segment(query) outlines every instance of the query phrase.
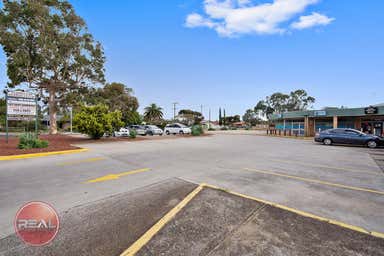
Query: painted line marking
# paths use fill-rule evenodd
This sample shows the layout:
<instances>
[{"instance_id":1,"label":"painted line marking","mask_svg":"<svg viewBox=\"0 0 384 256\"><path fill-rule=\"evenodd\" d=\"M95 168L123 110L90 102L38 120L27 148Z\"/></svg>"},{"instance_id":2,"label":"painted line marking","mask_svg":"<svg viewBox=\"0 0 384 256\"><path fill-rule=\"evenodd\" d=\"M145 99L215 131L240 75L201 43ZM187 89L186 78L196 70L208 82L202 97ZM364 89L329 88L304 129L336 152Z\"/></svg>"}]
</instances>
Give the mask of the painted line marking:
<instances>
[{"instance_id":1,"label":"painted line marking","mask_svg":"<svg viewBox=\"0 0 384 256\"><path fill-rule=\"evenodd\" d=\"M340 167L336 167L318 164L305 163L300 161L293 161L285 160L271 159L272 161L284 163L292 163L296 164L309 166L323 168L339 170L351 172L360 173L370 174L374 175L378 175L382 176L382 174L372 170L373 171L360 170L344 168Z\"/></svg>"},{"instance_id":2,"label":"painted line marking","mask_svg":"<svg viewBox=\"0 0 384 256\"><path fill-rule=\"evenodd\" d=\"M254 197L235 192L215 186L207 184L203 184L204 187L221 190L231 194L256 201L291 212L298 214L302 216L312 218L321 221L325 222L342 227L348 229L373 236L375 237L382 238L384 239L384 233L382 233L374 231L370 231L363 228L338 221L318 216L314 214L306 212L293 208L289 207L269 201Z\"/></svg>"},{"instance_id":3,"label":"painted line marking","mask_svg":"<svg viewBox=\"0 0 384 256\"><path fill-rule=\"evenodd\" d=\"M103 157L96 157L94 158L82 159L82 160L67 162L58 163L57 165L60 166L74 165L84 163L94 162L99 161L107 159Z\"/></svg>"},{"instance_id":4,"label":"painted line marking","mask_svg":"<svg viewBox=\"0 0 384 256\"><path fill-rule=\"evenodd\" d=\"M203 183L197 187L189 194L177 205L166 214L153 226L148 230L126 250L119 256L133 256L138 252L171 220L175 217L177 213L181 211L197 194L205 188L209 188L219 190L237 196L255 201L291 212L299 215L342 227L343 228L355 231L361 233L384 239L384 233L374 231L370 231L363 228L338 221L318 216L311 213L306 212L289 207L269 201L232 191L212 185Z\"/></svg>"},{"instance_id":5,"label":"painted line marking","mask_svg":"<svg viewBox=\"0 0 384 256\"><path fill-rule=\"evenodd\" d=\"M271 175L288 178L303 181L312 183L325 185L342 188L352 190L367 192L377 194L384 195L384 191L380 191L376 190L363 188L351 186L335 183L324 181L297 176L280 173L273 172L267 171L259 170L248 168L244 168L244 170L245 170L258 173Z\"/></svg>"},{"instance_id":6,"label":"painted line marking","mask_svg":"<svg viewBox=\"0 0 384 256\"><path fill-rule=\"evenodd\" d=\"M196 188L189 194L177 205L172 209L165 215L153 226L137 240L127 249L119 256L130 256L134 255L146 244L151 240L153 236L161 230L172 218L192 200L203 188L205 186L201 185L200 185Z\"/></svg>"},{"instance_id":7,"label":"painted line marking","mask_svg":"<svg viewBox=\"0 0 384 256\"><path fill-rule=\"evenodd\" d=\"M80 148L82 149L68 150L60 151L46 152L38 153L26 154L16 155L4 156L0 156L0 161L14 160L19 159L23 159L41 157L45 156L58 155L67 154L78 153L88 151L88 149L84 148Z\"/></svg>"},{"instance_id":8,"label":"painted line marking","mask_svg":"<svg viewBox=\"0 0 384 256\"><path fill-rule=\"evenodd\" d=\"M116 174L109 174L95 179L89 180L83 183L87 184L92 183L102 182L110 180L115 180L120 178L121 177L133 174L144 172L151 170L150 168L145 168L141 169L133 170Z\"/></svg>"}]
</instances>

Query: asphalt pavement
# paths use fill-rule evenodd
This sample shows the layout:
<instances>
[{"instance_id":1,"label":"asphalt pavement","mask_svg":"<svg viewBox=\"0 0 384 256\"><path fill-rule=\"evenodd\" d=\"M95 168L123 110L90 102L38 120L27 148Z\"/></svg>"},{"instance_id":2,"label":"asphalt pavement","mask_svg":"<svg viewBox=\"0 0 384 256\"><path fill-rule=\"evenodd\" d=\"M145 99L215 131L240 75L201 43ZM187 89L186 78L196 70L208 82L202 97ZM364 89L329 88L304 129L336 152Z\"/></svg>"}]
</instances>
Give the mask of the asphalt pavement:
<instances>
[{"instance_id":1,"label":"asphalt pavement","mask_svg":"<svg viewBox=\"0 0 384 256\"><path fill-rule=\"evenodd\" d=\"M50 203L63 217L66 211L120 194L127 193L147 186L174 178L179 178L198 184L204 182L234 191L274 202L324 217L336 220L377 232L384 232L384 175L367 148L336 146L324 146L311 141L259 136L248 134L225 134L204 137L139 141L82 145L91 150L82 153L21 160L0 161L0 239L13 234L13 220L17 211L24 203L37 200Z\"/></svg>"}]
</instances>

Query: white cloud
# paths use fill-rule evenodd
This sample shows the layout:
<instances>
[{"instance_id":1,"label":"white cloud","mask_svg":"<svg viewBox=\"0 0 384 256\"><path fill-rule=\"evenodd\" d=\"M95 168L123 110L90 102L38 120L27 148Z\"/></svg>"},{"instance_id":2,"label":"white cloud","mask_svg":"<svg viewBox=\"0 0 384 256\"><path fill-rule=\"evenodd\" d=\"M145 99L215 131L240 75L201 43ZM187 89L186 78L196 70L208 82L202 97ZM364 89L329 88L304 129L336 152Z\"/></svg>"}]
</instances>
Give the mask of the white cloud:
<instances>
[{"instance_id":1,"label":"white cloud","mask_svg":"<svg viewBox=\"0 0 384 256\"><path fill-rule=\"evenodd\" d=\"M229 37L244 34L279 34L286 32L288 28L284 28L283 24L290 21L295 17L305 11L308 6L318 3L321 0L275 0L269 3L256 4L251 0L204 0L204 15L193 13L187 16L186 21L186 26L191 28L196 27L207 27L215 30L219 35ZM296 23L300 23L303 17L305 24L308 16L302 16L298 22L292 24L292 28L298 29ZM323 20L321 25L326 25ZM320 16L330 19L322 15Z\"/></svg>"},{"instance_id":2,"label":"white cloud","mask_svg":"<svg viewBox=\"0 0 384 256\"><path fill-rule=\"evenodd\" d=\"M193 14L188 15L186 21L186 26L189 27L193 28L194 27L207 27L212 28L216 25L208 19L204 18L200 15L196 13L191 13Z\"/></svg>"},{"instance_id":3,"label":"white cloud","mask_svg":"<svg viewBox=\"0 0 384 256\"><path fill-rule=\"evenodd\" d=\"M333 20L336 20L334 18L330 18L324 15L314 12L311 15L303 16L300 17L298 22L293 22L291 25L292 28L297 29L299 30L308 28L321 25L326 25L330 24Z\"/></svg>"}]
</instances>

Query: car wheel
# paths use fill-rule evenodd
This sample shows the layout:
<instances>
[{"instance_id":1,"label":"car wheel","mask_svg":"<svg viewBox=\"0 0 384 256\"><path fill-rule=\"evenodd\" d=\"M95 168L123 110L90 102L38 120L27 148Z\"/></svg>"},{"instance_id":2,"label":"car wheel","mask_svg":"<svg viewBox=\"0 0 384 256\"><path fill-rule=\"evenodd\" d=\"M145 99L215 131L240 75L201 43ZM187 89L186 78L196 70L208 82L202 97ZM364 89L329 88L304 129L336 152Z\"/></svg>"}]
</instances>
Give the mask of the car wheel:
<instances>
[{"instance_id":1,"label":"car wheel","mask_svg":"<svg viewBox=\"0 0 384 256\"><path fill-rule=\"evenodd\" d=\"M179 134L182 135L185 133L181 130L180 132L179 130Z\"/></svg>"},{"instance_id":2,"label":"car wheel","mask_svg":"<svg viewBox=\"0 0 384 256\"><path fill-rule=\"evenodd\" d=\"M149 131L151 132L148 132L148 135L153 136L153 132Z\"/></svg>"},{"instance_id":3,"label":"car wheel","mask_svg":"<svg viewBox=\"0 0 384 256\"><path fill-rule=\"evenodd\" d=\"M323 144L326 145L332 145L332 140L328 138L327 138L323 140Z\"/></svg>"},{"instance_id":4,"label":"car wheel","mask_svg":"<svg viewBox=\"0 0 384 256\"><path fill-rule=\"evenodd\" d=\"M368 141L367 146L370 148L376 148L377 146L377 142L372 140L373 141Z\"/></svg>"},{"instance_id":5,"label":"car wheel","mask_svg":"<svg viewBox=\"0 0 384 256\"><path fill-rule=\"evenodd\" d=\"M170 135L170 132L168 130L164 133L166 133L166 135Z\"/></svg>"}]
</instances>

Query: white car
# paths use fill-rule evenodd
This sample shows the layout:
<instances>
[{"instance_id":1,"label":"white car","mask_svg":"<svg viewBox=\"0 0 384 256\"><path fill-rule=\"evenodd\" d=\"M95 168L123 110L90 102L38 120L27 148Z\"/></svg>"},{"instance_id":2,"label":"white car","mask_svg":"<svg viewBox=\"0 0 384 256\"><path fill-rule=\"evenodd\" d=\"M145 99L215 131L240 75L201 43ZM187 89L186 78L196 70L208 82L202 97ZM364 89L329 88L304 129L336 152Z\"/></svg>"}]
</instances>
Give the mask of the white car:
<instances>
[{"instance_id":1,"label":"white car","mask_svg":"<svg viewBox=\"0 0 384 256\"><path fill-rule=\"evenodd\" d=\"M118 137L129 136L130 131L129 130L129 129L124 128L120 128L120 130L119 131L115 131L114 134L115 137Z\"/></svg>"},{"instance_id":2,"label":"white car","mask_svg":"<svg viewBox=\"0 0 384 256\"><path fill-rule=\"evenodd\" d=\"M191 129L188 127L182 124L178 123L173 123L175 124L169 124L165 126L164 130L165 134L169 135L172 134L189 134L191 133Z\"/></svg>"}]
</instances>

